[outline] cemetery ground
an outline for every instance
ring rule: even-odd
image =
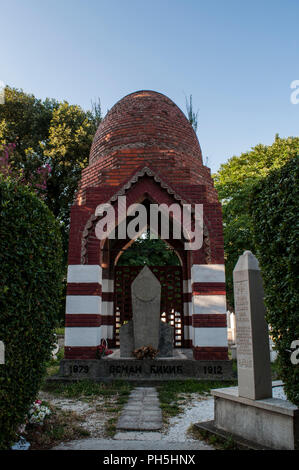
[[[52,359],[47,366],[47,374],[40,391],[38,398],[47,404],[52,413],[44,422],[43,426],[30,426],[25,438],[30,442],[32,450],[42,450],[51,449],[63,443],[85,439],[113,439],[117,432],[116,425],[118,419],[124,406],[127,402],[134,385],[125,381],[116,381],[108,383],[98,383],[86,380],[70,383],[63,383],[47,381],[50,376],[57,373],[60,360],[63,356],[63,348],[61,348],[56,359]],[[161,438],[179,442],[199,440],[209,448],[233,450],[239,448],[231,438],[225,439],[198,430],[194,424],[201,420],[209,419],[213,410],[213,400],[210,394],[211,389],[220,387],[236,385],[238,381],[229,381],[223,382],[186,380],[184,381],[170,381],[156,386],[158,392],[163,419],[163,426],[160,433],[148,433],[154,435],[159,434]],[[272,369],[273,379],[277,379],[275,364]]]

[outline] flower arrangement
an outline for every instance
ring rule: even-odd
[[[101,343],[97,348],[96,353],[96,357],[99,359],[101,359],[101,357],[109,355],[113,353],[113,351],[108,349],[108,347],[107,340],[103,339],[102,338]]]
[[[139,360],[141,360],[145,358],[155,359],[155,358],[159,352],[159,350],[155,349],[151,345],[147,346],[144,346],[133,351],[133,355]]]
[[[46,417],[53,413],[51,411],[45,403],[40,400],[36,400],[31,406],[28,412],[24,424],[20,425],[17,431],[17,434],[19,438],[19,441],[14,443],[11,447],[12,450],[28,450],[30,447],[30,443],[26,441],[25,437],[21,434],[27,434],[29,430],[30,425],[34,425],[43,426]]]
[[[36,424],[43,425],[45,418],[51,414],[51,410],[40,400],[36,400],[31,406],[28,413],[28,423],[32,424]]]

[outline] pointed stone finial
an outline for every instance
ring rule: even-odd
[[[247,250],[245,251],[244,251],[243,255],[240,256],[236,265],[233,272],[248,270],[260,270],[258,261],[251,251]]]
[[[144,267],[138,275],[133,282],[131,287],[132,289],[132,294],[136,296],[140,300],[144,302],[148,302],[155,298],[161,292],[161,287],[160,283],[148,266],[144,266]]]

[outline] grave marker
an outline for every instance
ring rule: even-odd
[[[238,374],[239,396],[256,400],[271,397],[272,391],[268,325],[267,325],[265,318],[264,294],[261,274],[257,259],[250,251],[246,251],[240,256],[233,273],[234,283],[234,292],[236,316],[236,330],[237,352]]]
[[[134,348],[137,349],[141,347],[151,345],[154,349],[158,349],[160,332],[160,312],[161,290],[161,285],[157,278],[147,266],[145,266],[133,282],[131,287],[132,293],[133,322],[134,334]]]

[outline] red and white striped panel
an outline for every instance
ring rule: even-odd
[[[225,269],[223,264],[205,265],[200,265],[194,264],[191,269],[192,287],[192,316],[194,357],[197,359],[227,359],[227,348],[228,344],[227,339],[226,314],[225,275]]]
[[[114,311],[114,279],[102,279],[102,334],[103,338],[113,340],[113,331],[114,325],[113,327]]]
[[[183,301],[184,323],[184,339],[185,347],[191,347],[193,339],[192,313],[193,312],[192,299],[192,284],[191,279],[187,280],[183,280]]]
[[[94,358],[96,348],[100,343],[103,336],[102,333],[102,270],[100,266],[96,265],[68,265],[67,284],[66,311],[65,346],[65,358]]]

